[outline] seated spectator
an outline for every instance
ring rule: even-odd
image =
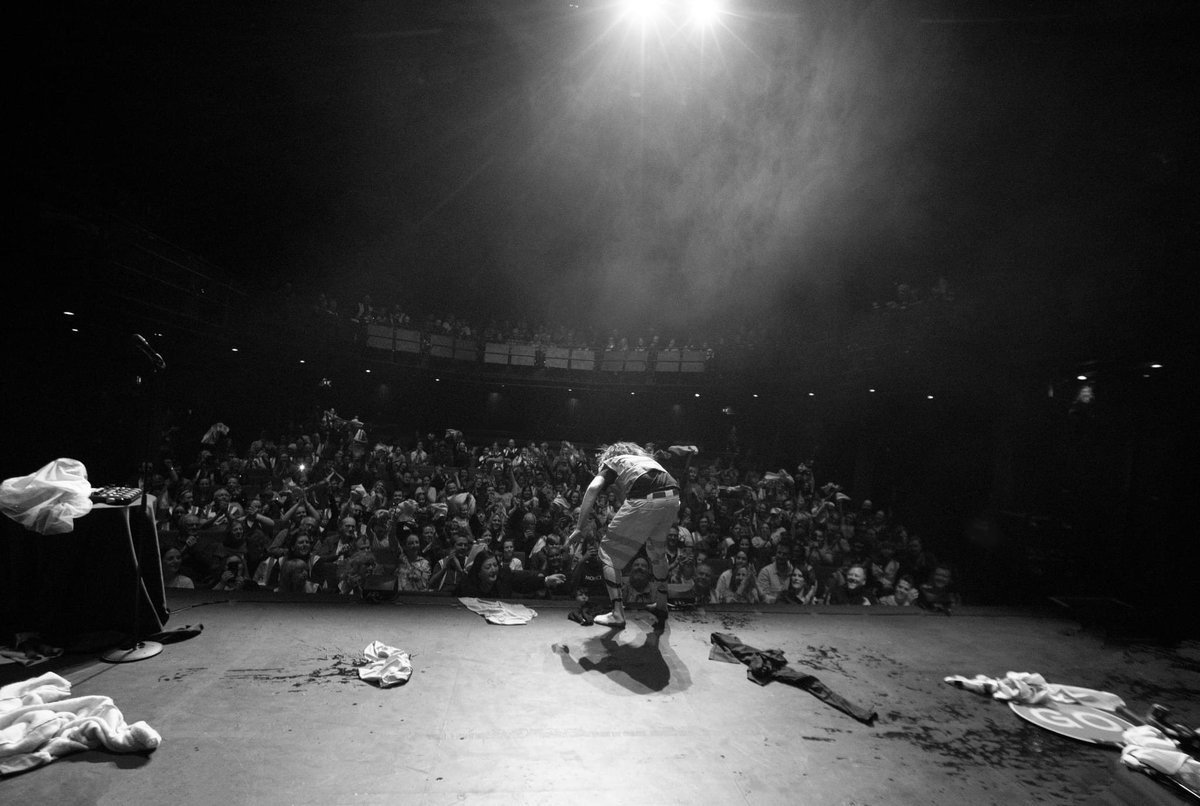
[[[718,582],[716,596],[718,603],[731,603],[752,604],[761,602],[761,597],[756,582],[756,576],[751,566],[747,563],[732,568],[726,572],[729,576],[727,581],[724,573]]]
[[[268,548],[268,555],[282,560],[286,557],[297,537],[302,533],[310,539],[310,545],[315,545],[318,533],[318,520],[313,515],[299,517],[297,522],[280,531],[275,537]]]
[[[168,545],[162,554],[162,569],[165,588],[194,589],[195,585],[191,578],[181,573],[182,553],[178,548]]]
[[[194,503],[194,491],[189,487],[184,487],[178,492],[176,503],[172,506],[169,521],[171,530],[182,531],[181,519],[187,515],[199,515],[201,509]]]
[[[229,521],[240,517],[244,514],[240,505],[231,501],[231,493],[225,488],[221,487],[214,490],[212,502],[201,510],[200,516],[202,520],[202,528],[216,527],[225,527]]]
[[[867,577],[865,568],[860,565],[852,565],[846,570],[844,582],[833,587],[830,592],[828,603],[836,605],[852,604],[857,605],[872,605],[872,599],[866,585]]]
[[[649,562],[644,556],[638,556],[632,561],[629,574],[625,581],[623,592],[623,601],[626,606],[652,604],[655,600],[655,595],[651,570]]]
[[[611,602],[603,574],[603,565],[599,553],[599,540],[592,539],[585,542],[580,560],[571,571],[568,589],[580,603],[587,602],[598,608],[609,608]]]
[[[938,561],[933,553],[925,548],[922,540],[919,536],[914,534],[909,537],[903,553],[900,557],[900,573],[908,574],[917,580],[927,579],[931,574]]]
[[[453,550],[439,561],[436,569],[431,576],[429,584],[431,590],[450,591],[455,590],[467,575],[467,559],[470,546],[467,535],[457,535],[454,539]]]
[[[790,560],[792,549],[791,545],[781,541],[774,549],[774,561],[764,566],[758,573],[756,582],[764,603],[771,604],[775,602],[783,591],[787,589],[792,571],[792,566]]]
[[[511,539],[505,539],[502,543],[501,562],[511,570],[516,571],[524,570],[523,562],[520,557],[516,556],[515,549],[515,542]],[[485,531],[486,536],[491,534]]]
[[[908,575],[902,575],[897,581],[892,592],[879,598],[878,603],[885,606],[911,606],[917,603],[920,593],[912,577]]]
[[[394,567],[402,550],[397,536],[394,515],[389,509],[378,509],[371,515],[367,528],[366,536],[370,552],[374,552],[380,562],[390,567]]]
[[[799,567],[793,567],[789,576],[787,588],[781,592],[777,599],[778,603],[785,603],[806,605],[811,604],[817,599],[818,585],[806,575],[805,571]]]
[[[878,594],[890,594],[894,588],[900,569],[900,562],[895,556],[895,545],[887,541],[878,543],[871,559],[870,571]]]
[[[353,516],[347,515],[340,518],[337,532],[329,534],[319,542],[314,550],[322,559],[337,561],[347,558],[356,550],[356,545],[359,537],[358,522]]]
[[[948,612],[950,608],[961,603],[960,597],[954,588],[952,570],[947,564],[939,563],[934,568],[929,580],[920,586],[920,592],[917,604],[923,608]]]
[[[689,548],[683,548],[681,552],[681,560],[672,573],[668,577],[668,589],[669,599],[681,602],[693,600],[694,594],[694,582],[696,563]]]
[[[318,592],[320,586],[310,581],[310,567],[304,559],[296,557],[290,557],[283,561],[280,584],[276,592],[289,593],[303,593],[310,594]]]
[[[212,589],[216,591],[229,591],[252,590],[258,587],[250,577],[244,559],[239,554],[227,554],[224,559],[224,569]]]
[[[567,578],[561,574],[545,575],[530,571],[512,571],[503,567],[494,553],[486,551],[477,555],[468,573],[460,580],[455,589],[455,596],[476,597],[495,599],[542,595],[564,584]]]
[[[344,595],[356,595],[360,596],[365,592],[369,577],[377,573],[378,567],[378,562],[374,554],[362,544],[369,544],[369,538],[360,538],[360,542],[354,553],[339,563],[337,591]]]
[[[402,555],[398,558],[397,575],[398,587],[399,591],[416,592],[428,591],[431,574],[431,567],[429,561],[421,553],[421,537],[415,533],[409,532],[404,539],[404,549]]]
[[[698,605],[713,604],[717,602],[714,588],[715,582],[715,576],[713,567],[707,560],[697,561],[693,583],[693,601]]]
[[[202,542],[200,518],[196,515],[185,515],[180,522],[182,530],[181,543],[181,571],[202,587],[211,586],[218,575],[214,566],[213,547],[211,539],[206,536]]]

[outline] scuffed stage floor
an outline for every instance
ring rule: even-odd
[[[1200,725],[1200,647],[1194,642],[1175,647],[1110,643],[1067,620],[1024,612],[964,608],[951,617],[879,608],[815,608],[807,611],[731,610],[675,613],[657,643],[646,622],[634,619],[620,635],[567,620],[567,603],[530,603],[540,615],[525,626],[493,626],[450,599],[415,599],[377,605],[339,600],[294,602],[199,592],[170,592],[171,628],[203,624],[203,633],[143,662],[111,665],[82,654],[24,671],[5,665],[3,683],[55,669],[73,683],[73,693],[110,695],[129,721],[145,720],[163,735],[162,747],[148,757],[86,752],[0,782],[0,801],[11,804],[161,804],[523,803],[854,804],[1071,804],[1115,802],[1112,792],[1129,784],[1114,751],[1059,737],[1018,719],[1004,704],[948,686],[945,675],[1037,671],[1051,681],[1113,691],[1139,714],[1158,701],[1173,706],[1178,721]],[[745,666],[709,660],[712,632],[732,633],[754,647],[781,649],[794,669],[812,674],[849,701],[878,711],[879,721],[870,728],[803,691],[776,683],[761,687],[747,680]],[[358,680],[356,663],[373,640],[411,652],[415,672],[407,686],[383,690]]]

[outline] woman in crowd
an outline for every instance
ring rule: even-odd
[[[716,593],[717,603],[729,603],[752,604],[761,602],[761,596],[757,586],[756,575],[747,561],[726,571],[718,582]],[[727,580],[726,574],[730,575]]]
[[[162,566],[164,582],[164,587],[169,588],[191,589],[195,587],[193,580],[180,572],[182,561],[182,552],[174,546],[169,546],[162,552]]]
[[[790,575],[787,588],[780,595],[777,601],[795,604],[805,605],[812,604],[816,598],[818,587],[816,583],[810,580],[801,567],[794,566]]]
[[[514,571],[505,567],[497,556],[490,551],[485,550],[476,555],[467,574],[458,585],[455,591],[455,596],[478,597],[493,599],[510,598],[514,596],[533,596],[551,591],[566,582],[566,576],[560,573],[547,575],[531,571]]]
[[[397,576],[398,589],[402,591],[417,592],[428,591],[431,573],[431,567],[428,559],[421,554],[421,536],[414,532],[406,532],[403,538],[403,553],[398,557]]]

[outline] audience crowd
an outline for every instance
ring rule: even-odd
[[[166,443],[159,467],[149,468],[166,587],[379,596],[381,592],[569,598],[599,606],[607,596],[594,541],[564,549],[578,515],[583,492],[595,473],[595,451],[566,442],[473,444],[457,429],[399,443],[367,444],[362,423],[327,412],[306,432],[275,440],[265,434],[236,450],[228,428],[217,423],[196,449]],[[807,464],[782,469],[748,468],[726,455],[714,458],[650,444],[680,483],[680,516],[668,535],[670,599],[679,606],[729,603],[911,606],[946,610],[959,602],[951,568],[884,509],[853,500],[834,482],[819,484]],[[633,605],[653,600],[649,564],[639,556],[629,569],[624,600]],[[601,494],[591,513],[600,534],[620,503]]]

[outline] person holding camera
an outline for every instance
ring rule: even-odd
[[[258,587],[249,577],[245,562],[241,556],[236,554],[230,554],[225,557],[225,564],[224,569],[212,589],[216,591],[233,591],[251,589]]]

